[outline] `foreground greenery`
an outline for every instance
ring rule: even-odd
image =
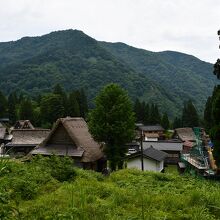
[[[0,219],[49,219],[53,220],[74,219],[154,219],[220,219],[220,187],[218,182],[211,182],[186,176],[180,176],[176,174],[165,174],[124,169],[113,173],[108,177],[103,177],[100,173],[73,168],[71,159],[65,158],[52,157],[52,159],[39,157],[28,163],[24,163],[13,161],[4,164],[5,169],[1,169],[0,186]]]

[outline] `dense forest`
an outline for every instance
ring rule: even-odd
[[[192,100],[200,115],[203,111],[206,100],[211,93],[213,88],[216,83],[215,77],[210,74],[212,71],[212,65],[189,55],[170,51],[156,53],[131,47],[121,43],[107,43],[99,42],[80,31],[74,30],[68,30],[55,32],[39,37],[25,37],[17,41],[0,43],[0,90],[6,94],[9,94],[15,91],[35,97],[42,94],[50,92],[58,82],[67,92],[83,88],[87,96],[89,106],[93,108],[93,102],[94,98],[103,87],[109,83],[117,83],[127,90],[133,101],[137,98],[148,103],[155,103],[162,112],[167,111],[168,116],[172,118],[176,115],[180,116],[184,101]]]
[[[67,94],[61,86],[57,84],[50,93],[46,93],[33,98],[29,96],[21,94],[19,95],[15,92],[9,94],[8,98],[0,91],[0,118],[8,117],[12,125],[17,120],[30,120],[36,127],[40,126],[46,128],[50,128],[53,123],[59,118],[68,116],[73,117],[81,117],[85,118],[88,112],[87,98],[83,89],[72,91]]]
[[[0,90],[0,118],[9,118],[11,126],[18,120],[30,120],[34,126],[48,128],[50,128],[55,121],[59,118],[68,116],[73,117],[82,117],[87,120],[89,111],[91,110],[88,106],[87,95],[83,88],[69,92],[66,92],[64,88],[58,84],[48,93],[44,93],[35,97],[20,93],[13,92],[6,96]],[[167,112],[160,111],[158,105],[152,102],[148,103],[137,98],[133,104],[133,110],[135,117],[135,121],[138,123],[142,123],[146,125],[150,125],[161,124],[164,129],[168,129],[182,127],[192,127],[202,125],[196,109],[191,100],[184,103],[181,116],[177,117],[173,120],[168,116]]]

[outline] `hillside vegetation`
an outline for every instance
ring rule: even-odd
[[[112,173],[109,177],[104,177],[98,173],[83,170],[72,167],[72,162],[67,158],[61,159],[55,156],[51,159],[38,157],[29,163],[13,162],[6,163],[5,168],[1,169],[0,184],[1,199],[0,200],[0,219],[25,219],[29,220],[48,219],[54,220],[75,219],[83,220],[92,219],[109,219],[113,220],[124,219],[204,219],[219,219],[220,213],[220,187],[218,182],[211,182],[187,176],[180,176],[176,174],[167,174],[148,172],[143,172],[136,170],[130,170],[126,169]]]
[[[169,108],[169,115],[173,116],[183,108],[183,102],[190,98],[194,101],[200,113],[202,112],[206,99],[210,95],[216,80],[212,74],[212,65],[204,62],[192,56],[176,52],[169,51],[158,53],[152,52],[131,47],[121,43],[109,43],[99,42],[80,31],[74,30],[67,30],[54,32],[40,37],[25,37],[17,41],[0,43],[0,86],[1,90],[8,94],[14,91],[28,93],[34,96],[51,91],[55,84],[59,83],[68,91],[76,90],[82,88],[86,90],[91,107],[93,103],[93,99],[102,87],[111,82],[117,83],[127,90],[132,99],[139,98],[147,102],[152,102],[159,104],[159,108],[166,112]]]
[[[137,72],[142,74],[148,77],[148,79],[162,87],[171,104],[166,100],[159,100],[156,95],[151,98],[156,103],[163,106],[170,105],[172,109],[182,105],[183,101],[192,100],[197,107],[200,114],[204,108],[204,104],[207,99],[207,94],[211,94],[215,84],[217,83],[213,74],[213,65],[209,63],[200,60],[196,57],[178,52],[171,51],[157,52],[153,52],[135,48],[122,43],[111,43],[101,42],[99,43],[115,56],[131,67]],[[142,97],[146,100],[149,100],[149,95],[146,90]]]

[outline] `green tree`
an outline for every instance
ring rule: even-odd
[[[17,109],[16,111],[17,98],[16,93],[11,93],[8,97],[8,116],[10,120],[12,123],[13,125],[16,122],[17,118]]]
[[[199,126],[199,117],[196,109],[191,100],[188,100],[190,101],[184,103],[184,106],[182,115],[182,119],[183,127],[195,127]]]
[[[5,117],[7,114],[7,100],[3,93],[0,91],[0,117]]]
[[[115,84],[110,84],[104,87],[104,88],[95,99],[95,103],[96,107],[90,112],[89,117],[89,129],[91,133],[96,140],[100,142],[104,142],[106,146],[105,147],[105,152],[110,163],[111,170],[115,170],[117,166],[120,168],[122,167],[122,158],[124,157],[127,150],[124,143],[131,141],[134,136],[134,125],[135,120],[134,113],[132,110],[132,105],[130,100],[125,90],[122,89],[119,85]]]
[[[204,118],[205,128],[208,130],[210,130],[213,125],[212,109],[212,97],[208,97],[205,107],[204,114]]]
[[[177,128],[181,128],[182,126],[182,122],[181,118],[177,117],[175,117],[173,124],[173,129]]]
[[[214,71],[213,71],[215,75],[216,75],[219,80],[220,78],[220,59],[217,59],[216,63],[214,65]]]
[[[164,113],[161,120],[161,124],[164,129],[167,130],[169,129],[170,125],[169,119],[167,113]]]
[[[79,104],[76,97],[76,92],[72,92],[69,94],[68,101],[68,114],[66,115],[73,117],[79,117],[80,115],[80,109]]]
[[[211,126],[210,133],[211,139],[213,140],[214,144],[214,149],[213,153],[216,160],[218,166],[220,166],[220,85],[219,85],[215,87],[213,91],[212,97],[207,100],[206,107],[204,114],[204,118],[207,125],[208,120],[211,120],[211,124],[210,122],[207,127],[210,128]],[[220,79],[220,59],[218,59],[216,63],[214,65],[214,73],[217,77],[217,79]],[[218,32],[218,35],[220,35],[220,29]]]
[[[63,87],[60,86],[60,84],[56,84],[53,90],[53,94],[58,95],[60,96],[64,110],[64,115],[68,115],[68,98],[66,93],[63,88]]]
[[[88,106],[87,99],[84,89],[79,89],[81,90],[76,91],[76,98],[79,105],[80,112],[80,116],[84,118],[86,118],[86,117],[88,113]]]
[[[33,117],[33,108],[31,100],[28,98],[24,99],[23,99],[20,105],[19,112],[19,119],[26,120],[27,120],[27,119],[32,121]]]
[[[41,116],[43,125],[47,125],[47,126],[51,125],[59,118],[64,116],[65,111],[63,105],[63,101],[61,96],[57,94],[48,94],[44,96],[43,96],[41,100],[41,106],[40,104],[41,112]]]
[[[152,104],[150,108],[150,113],[149,120],[150,124],[160,124],[161,122],[161,118],[158,107],[156,104]]]

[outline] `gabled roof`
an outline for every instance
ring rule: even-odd
[[[12,141],[11,142],[6,145],[8,146],[36,146],[39,144],[46,138],[50,131],[49,129],[14,129],[11,134],[13,135]]]
[[[175,129],[175,132],[181,141],[182,139],[183,143],[185,141],[195,141],[196,139],[195,135],[192,128],[188,127],[184,127],[186,128],[179,128]]]
[[[103,153],[101,149],[99,144],[94,140],[88,130],[87,124],[83,118],[77,118],[65,117],[67,118],[62,118],[58,119],[50,133],[44,141],[30,153],[33,154],[43,154],[51,155],[49,154],[66,155],[70,156],[81,157],[81,162],[92,162],[97,160],[103,157]],[[72,148],[72,149],[65,145],[63,146],[54,144],[50,146],[48,144],[49,141],[52,137],[59,125],[62,125],[68,134],[76,148]]]
[[[152,146],[148,148],[143,151],[143,156],[147,158],[149,158],[159,162],[164,160],[168,155],[168,154],[162,151],[154,149]],[[135,158],[141,156],[141,152],[139,150],[139,152],[132,154],[126,157],[127,159],[131,158]]]
[[[148,131],[164,131],[164,128],[160,125],[152,125],[148,126],[144,125],[145,126],[139,126],[139,130]]]
[[[152,146],[156,149],[162,151],[182,151],[183,149],[183,145],[182,141],[178,140],[161,140],[157,141],[143,141],[143,147],[146,149],[150,147],[151,146]]]
[[[34,129],[34,127],[30,121],[31,120],[19,120],[15,123],[14,128],[15,129]]]

